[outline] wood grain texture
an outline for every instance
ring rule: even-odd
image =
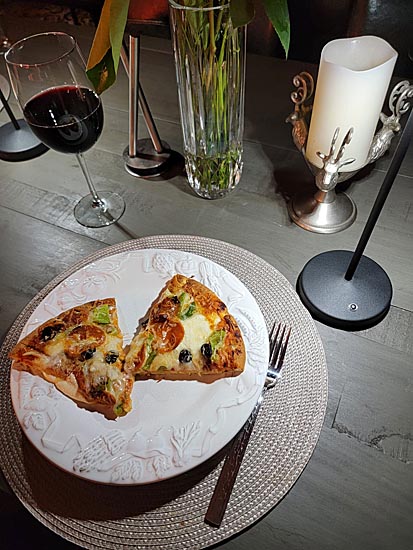
[[[413,481],[412,471],[399,462],[391,459],[343,434],[324,428],[314,454],[304,472],[282,502],[261,521],[243,534],[221,546],[226,550],[246,550],[250,548],[265,549],[284,548],[298,550],[318,550],[323,549],[346,550],[350,547],[359,550],[389,550],[395,548],[406,550],[411,547],[411,533],[409,516],[412,512],[411,488]]]
[[[255,56],[248,57],[245,119],[244,170],[239,188],[227,198],[215,201],[203,201],[190,191],[184,172],[146,180],[133,178],[124,170],[122,153],[128,142],[128,99],[126,74],[120,67],[117,83],[102,96],[106,120],[102,137],[86,156],[97,189],[111,189],[123,194],[128,207],[119,224],[103,229],[86,229],[75,222],[72,211],[77,200],[87,191],[75,158],[50,151],[39,159],[18,163],[0,162],[0,218],[1,246],[0,339],[22,309],[55,275],[100,248],[135,237],[158,234],[194,234],[224,240],[250,250],[277,268],[294,285],[305,262],[320,252],[336,249],[354,250],[391,159],[391,153],[359,175],[347,190],[358,206],[357,221],[344,232],[333,235],[319,235],[301,230],[289,220],[285,202],[298,190],[315,186],[304,161],[291,142],[291,126],[284,122],[291,109],[292,76],[305,69],[317,74],[314,65]],[[339,331],[317,323],[326,353],[329,372],[329,399],[323,430],[312,459],[294,487],[275,509],[250,529],[219,547],[228,550],[267,549],[302,550],[407,550],[413,547],[411,520],[413,513],[413,440],[413,279],[413,148],[411,144],[365,253],[379,263],[389,275],[395,291],[389,315],[375,328],[355,333]],[[173,60],[169,41],[142,37],[141,81],[162,138],[178,151],[183,151]],[[10,495],[0,495],[0,522],[22,521],[32,535],[31,539],[58,549],[75,547],[43,529]],[[58,29],[75,33],[86,55],[91,43],[91,29],[62,26]],[[16,39],[33,31],[33,23],[23,22],[14,31]],[[143,119],[139,117],[139,137],[148,137]],[[50,22],[35,23],[37,31],[50,30]],[[13,97],[10,102],[17,115],[20,111]],[[17,531],[10,530],[10,540],[17,540]],[[0,125],[8,120],[2,111]]]

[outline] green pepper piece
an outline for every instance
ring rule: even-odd
[[[179,311],[178,317],[182,320],[184,320],[190,317],[194,314],[196,310],[196,306],[195,302],[190,302],[190,297],[187,292],[182,292],[178,298],[180,303],[180,313]]]
[[[123,416],[126,414],[123,408],[123,403],[121,403],[116,405],[115,405],[114,409],[113,409],[116,416]]]
[[[189,305],[189,306],[185,311],[179,314],[179,318],[182,320],[184,320],[190,317],[194,314],[196,310],[196,306],[194,302]]]
[[[181,306],[183,306],[187,296],[189,295],[185,292],[183,292],[179,295],[178,299],[180,303]]]
[[[152,348],[152,342],[155,336],[151,333],[149,333],[145,341],[145,346],[146,350],[147,358],[144,365],[143,364],[142,370],[148,370],[156,355],[156,353]]]
[[[107,304],[103,304],[93,309],[91,313],[92,313],[92,321],[99,324],[109,324],[111,321],[109,311],[109,305]]]
[[[144,367],[143,365],[142,370],[149,370],[150,367],[153,361],[156,356],[157,355],[155,351],[151,351],[145,362]]]
[[[212,350],[212,354],[211,358],[213,361],[216,357],[217,352],[219,349],[223,344],[226,334],[224,329],[213,332],[210,337],[209,342],[211,346]]]

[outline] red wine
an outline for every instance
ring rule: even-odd
[[[82,153],[94,145],[101,133],[103,125],[103,111],[99,96],[93,91],[87,88],[67,85],[48,89],[38,94],[28,101],[23,110],[24,116],[35,135],[45,144],[52,149],[65,153]]]

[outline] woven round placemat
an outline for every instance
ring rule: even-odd
[[[0,350],[1,369],[0,384],[0,465],[10,486],[25,507],[43,524],[66,539],[84,548],[143,549],[199,549],[218,543],[251,525],[276,505],[292,486],[308,462],[318,440],[327,404],[327,370],[323,347],[315,325],[290,284],[275,268],[253,254],[228,243],[201,237],[171,235],[147,237],[108,247],[86,258],[50,282],[24,309],[11,328]],[[293,330],[280,383],[267,393],[253,433],[221,527],[217,529],[204,524],[204,516],[217,479],[225,450],[196,468],[178,477],[149,485],[130,487],[99,485],[71,476],[46,461],[24,437],[13,411],[10,397],[8,353],[17,341],[22,328],[35,308],[54,287],[74,272],[93,261],[112,254],[143,248],[177,249],[201,255],[218,263],[236,275],[249,289],[258,303],[269,327],[277,318],[292,326]]]

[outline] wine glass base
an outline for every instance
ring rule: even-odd
[[[88,195],[82,198],[76,205],[74,209],[74,215],[78,223],[86,227],[93,228],[98,228],[108,226],[116,222],[123,214],[125,210],[125,203],[123,198],[116,193],[108,191],[103,191],[98,193],[103,204],[103,208],[95,204],[92,195]]]

